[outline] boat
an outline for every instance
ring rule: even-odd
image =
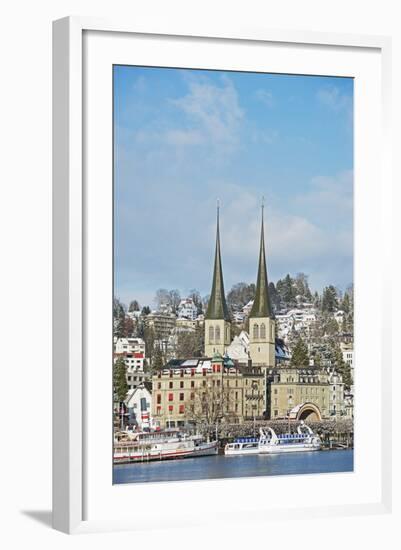
[[[282,453],[321,450],[321,443],[320,439],[312,430],[309,426],[302,422],[298,427],[296,433],[276,434],[272,427],[260,428],[260,434],[259,438],[245,437],[241,438],[237,438],[234,442],[226,444],[224,451],[225,455],[275,454]]]
[[[185,458],[215,455],[218,455],[218,441],[206,442],[201,435],[190,435],[174,430],[166,431],[144,432],[134,433],[136,432],[119,432],[115,434],[114,449],[114,464],[119,464]]]
[[[243,437],[239,438],[236,438],[233,443],[226,444],[224,451],[225,455],[242,455],[259,454],[259,438],[247,437]]]
[[[259,451],[260,454],[274,454],[295,452],[316,451],[321,449],[321,439],[314,433],[310,427],[303,423],[297,428],[297,433],[276,434],[274,430],[270,427],[264,429],[260,428]]]

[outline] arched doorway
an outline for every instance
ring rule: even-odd
[[[295,419],[299,421],[301,420],[308,421],[321,421],[321,414],[320,410],[318,406],[312,403],[304,403],[296,408],[291,412],[296,413]]]
[[[321,419],[321,414],[319,409],[315,404],[311,403],[304,403],[298,412],[297,418],[298,420],[311,421],[320,421]]]

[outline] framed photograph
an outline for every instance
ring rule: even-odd
[[[293,515],[383,513],[390,508],[390,433],[382,428],[390,407],[391,356],[383,335],[388,332],[382,293],[389,261],[387,215],[391,185],[389,155],[390,40],[382,37],[336,36],[305,32],[149,29],[85,18],[67,18],[54,22],[53,66],[54,124],[54,297],[53,479],[54,527],[69,533],[123,528],[138,529],[231,520],[233,513],[250,522]]]

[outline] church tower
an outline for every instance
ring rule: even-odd
[[[270,301],[268,287],[264,234],[264,205],[262,202],[262,216],[260,246],[258,271],[255,296],[253,305],[250,313],[249,320],[250,356],[253,364],[271,367],[275,367],[275,324],[273,312]]]
[[[224,287],[220,247],[219,218],[219,206],[217,206],[217,220],[215,256],[212,289],[205,317],[205,356],[211,357],[217,353],[224,355],[226,348],[230,345],[231,339],[231,322],[226,302]]]

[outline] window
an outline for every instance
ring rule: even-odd
[[[157,385],[157,388],[160,389],[161,389],[161,385],[160,381]]]
[[[206,380],[203,380],[203,384],[202,382],[203,387],[206,387]]]
[[[274,394],[277,394],[278,392],[278,390],[276,389],[274,389]]]
[[[170,413],[171,412],[173,411],[173,405],[169,405],[168,409]]]
[[[180,381],[180,388],[184,388],[184,382],[182,381]]]
[[[214,328],[215,327],[211,326],[209,328],[209,343],[212,343],[214,340]]]
[[[190,395],[190,399],[193,400],[195,399],[195,393],[192,392]]]
[[[157,406],[156,413],[158,415],[162,414],[161,413],[161,406]]]
[[[266,327],[264,323],[262,323],[260,327],[260,338],[262,339],[266,339]]]
[[[254,324],[253,329],[253,337],[254,339],[258,339],[259,337],[259,328],[258,324]]]
[[[184,412],[185,407],[184,405],[180,405],[179,408],[179,414],[183,414]]]
[[[173,387],[173,383],[171,380],[169,383],[169,388],[172,389]]]
[[[179,396],[179,400],[182,401],[184,400],[184,393],[180,393]]]
[[[169,393],[168,396],[168,401],[172,401],[174,400],[174,396],[173,393]]]
[[[194,388],[195,387],[195,383],[192,379],[191,384],[191,388]]]
[[[274,416],[278,416],[278,410],[274,410]]]
[[[161,402],[161,394],[158,394],[157,397],[157,404],[160,404]]]
[[[215,331],[215,342],[218,343],[220,342],[220,327],[218,326],[216,326]]]

